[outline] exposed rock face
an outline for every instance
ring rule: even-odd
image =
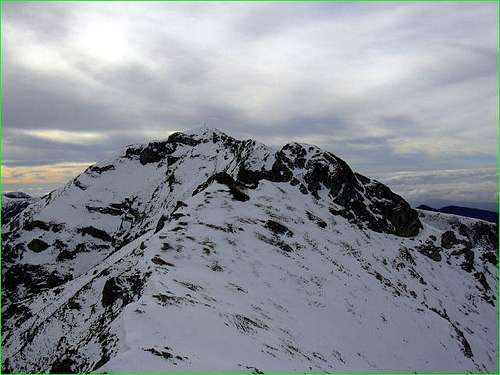
[[[103,241],[109,242],[112,241],[112,237],[109,234],[102,230],[96,228],[92,226],[88,226],[83,228],[79,228],[78,231],[84,235],[89,235],[94,237]]]
[[[447,231],[442,234],[441,239],[441,243],[443,248],[448,249],[452,248],[455,245],[459,243],[453,231]]]
[[[11,192],[9,193],[4,193],[2,199],[2,225],[4,225],[10,221],[14,217],[25,209],[34,199],[27,194],[20,192]]]
[[[313,145],[289,143],[277,151],[252,140],[239,141],[218,131],[203,129],[171,135],[167,140],[126,147],[117,158],[91,166],[73,181],[28,205],[2,226],[4,372],[245,371],[474,371],[496,371],[498,228],[480,221],[415,210],[383,184],[354,172],[342,159]],[[388,354],[380,357],[380,345]]]
[[[126,277],[122,276],[109,278],[105,283],[102,292],[102,299],[101,297],[102,306],[106,308],[120,301],[122,308],[132,302],[137,295],[141,292],[144,284],[144,279],[141,278],[139,274],[135,274]]]
[[[416,248],[417,252],[418,251],[422,254],[437,262],[441,261],[442,257],[440,253],[442,249],[438,247],[436,247],[433,243],[429,242],[426,243],[420,246],[419,244]]]
[[[316,199],[320,199],[320,193],[324,188],[335,207],[331,212],[342,216],[361,227],[366,227],[374,231],[394,234],[405,237],[416,236],[422,227],[416,211],[402,198],[394,193],[385,185],[353,172],[349,166],[344,161],[330,153],[321,150],[315,146],[292,143],[284,146],[276,155],[276,159],[270,170],[248,170],[243,162],[240,166],[238,177],[242,182],[256,186],[260,180],[267,180],[275,182],[288,182],[294,186],[298,186],[303,194],[311,193]]]

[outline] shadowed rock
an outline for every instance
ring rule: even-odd
[[[455,245],[459,243],[458,239],[456,237],[454,232],[452,231],[445,231],[441,236],[441,246],[446,249],[450,249],[451,248]]]
[[[27,247],[31,250],[35,252],[41,252],[45,250],[49,247],[49,244],[48,244],[42,240],[38,239],[34,239],[28,243]]]
[[[88,227],[80,228],[78,230],[79,232],[84,235],[89,235],[96,238],[103,240],[101,241],[111,242],[112,238],[109,234],[102,230],[96,228],[92,226],[86,226]]]
[[[268,229],[274,233],[280,235],[285,235],[290,237],[293,236],[293,232],[288,228],[284,225],[272,220],[267,220],[265,226]]]

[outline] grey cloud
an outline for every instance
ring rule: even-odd
[[[313,142],[335,153],[367,175],[405,170],[475,169],[497,165],[497,104],[498,20],[496,4],[245,4],[103,4],[52,4],[3,3],[3,20],[8,27],[4,36],[4,95],[5,161],[10,165],[33,165],[49,162],[100,160],[114,153],[124,144],[147,141],[151,133],[160,134],[206,124],[240,137],[252,137],[275,146],[291,141]],[[82,20],[95,27],[108,23],[119,26],[119,36],[125,37],[126,51],[118,60],[103,61],[81,49],[75,36],[86,37],[87,30],[79,30]],[[57,140],[41,139],[22,131],[38,129],[101,133],[103,138],[94,142],[76,145]],[[21,57],[34,46],[56,54],[68,71],[55,64],[36,68]],[[429,145],[444,141],[442,153],[429,153]],[[404,152],[398,147],[405,142],[416,142]]]
[[[5,101],[4,108],[4,123],[6,128],[25,128],[35,129],[46,128],[69,129],[98,129],[119,124],[119,120],[113,111],[102,98],[83,95],[79,91],[79,87],[73,85],[69,82],[53,77],[49,77],[17,67],[11,69],[7,68],[8,74],[4,88]]]
[[[379,180],[391,186],[392,190],[402,195],[415,204],[419,204],[432,201],[467,202],[489,202],[493,203],[498,201],[498,193],[497,186],[498,176],[496,168],[483,168],[472,170],[463,169],[455,170],[417,171],[390,173],[382,174],[378,176]]]
[[[31,4],[29,7],[22,3],[2,3],[3,21],[9,24],[14,24],[19,25],[22,29],[33,32],[33,36],[41,43],[47,43],[60,42],[66,35],[69,30],[69,26],[67,23],[68,18],[71,16],[72,10],[62,4],[55,3],[47,4]]]

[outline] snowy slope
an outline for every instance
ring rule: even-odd
[[[253,141],[238,141],[216,130],[204,128],[173,134],[168,140],[125,147],[117,158],[95,164],[62,188],[33,203],[3,227],[4,347],[4,370],[20,372],[51,371],[247,371],[497,371],[497,334],[497,227],[483,221],[443,214],[412,210],[406,202],[382,184],[355,173],[342,160],[311,145],[292,143],[278,151]]]

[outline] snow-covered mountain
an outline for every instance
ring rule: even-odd
[[[203,128],[171,135],[167,140],[125,147],[115,159],[96,163],[63,187],[30,204],[3,226],[3,370],[8,372],[227,371],[250,372],[285,371],[498,371],[498,310],[497,227],[483,221],[438,213],[413,210],[406,201],[381,183],[353,172],[343,160],[312,145],[291,143],[277,151],[252,140],[239,141],[216,130]]]
[[[34,198],[27,194],[22,192],[8,192],[2,194],[2,212],[1,210],[2,225],[6,223],[13,217],[26,208],[35,198]]]

